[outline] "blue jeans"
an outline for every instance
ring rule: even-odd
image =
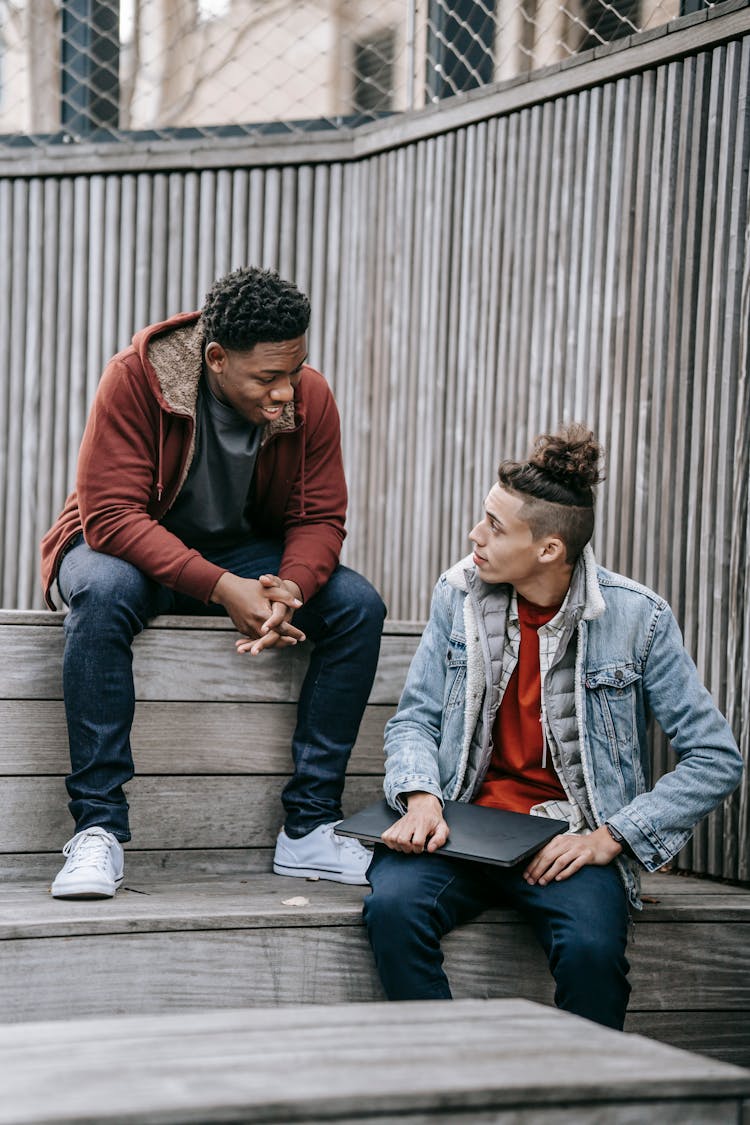
[[[512,906],[525,916],[546,953],[556,985],[555,1002],[558,1007],[610,1027],[622,1030],[630,991],[627,975],[629,967],[625,954],[629,918],[625,890],[614,866],[585,866],[568,880],[543,886],[529,886],[522,877],[522,867],[506,868],[458,860],[436,854],[408,855],[377,846],[368,874],[373,893],[364,902],[365,922],[383,987],[389,1000],[451,999],[450,987],[442,965],[441,937],[489,907]]]
[[[223,607],[208,605],[160,586],[127,561],[91,550],[81,539],[63,558],[57,584],[70,610],[66,617],[63,681],[72,771],[66,782],[77,831],[98,825],[112,832],[122,842],[129,840],[128,807],[122,787],[134,774],[130,739],[135,703],[132,669],[132,640],[154,616],[165,613],[224,614]],[[378,594],[364,577],[340,565],[327,584],[294,615],[294,622],[314,644],[301,691],[292,748],[294,774],[282,793],[288,835],[298,837],[341,817],[341,800],[346,768],[375,675],[385,608]],[[282,544],[264,539],[204,556],[233,573],[248,578],[279,571]]]

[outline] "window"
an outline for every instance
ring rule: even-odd
[[[354,44],[354,65],[353,108],[355,112],[368,113],[378,113],[391,111],[393,104],[394,67],[396,34],[394,28],[385,28],[375,34]]]

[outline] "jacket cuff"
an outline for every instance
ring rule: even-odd
[[[280,568],[279,577],[285,580],[291,580],[298,586],[302,594],[302,598],[305,603],[319,591],[321,585],[313,571],[303,564],[290,564]]]
[[[606,818],[606,823],[614,828],[624,841],[624,852],[631,855],[649,872],[656,871],[671,859],[672,855],[653,831],[623,810]]]
[[[415,792],[424,792],[435,796],[444,808],[444,800],[440,789],[431,779],[425,778],[412,778],[407,782],[387,784],[386,798],[390,806],[403,815],[407,812],[407,804],[402,798],[402,794],[409,794]]]
[[[219,579],[227,570],[212,563],[196,553],[190,557],[181,571],[175,584],[175,589],[179,592],[195,598],[207,604]]]

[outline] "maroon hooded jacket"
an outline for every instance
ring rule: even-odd
[[[96,394],[79,451],[76,486],[58,519],[42,541],[42,580],[48,605],[54,609],[50,594],[65,548],[80,530],[90,548],[124,559],[161,584],[207,602],[223,570],[183,543],[160,523],[184,484],[194,452],[197,394],[202,371],[203,334],[198,313],[186,313],[139,331],[130,346],[108,362]],[[320,373],[305,365],[292,402],[286,404],[280,418],[265,427],[249,497],[249,516],[258,535],[278,537],[284,543],[279,576],[297,583],[306,601],[328,580],[338,562],[343,539],[347,496],[341,455],[339,414],[330,388]]]

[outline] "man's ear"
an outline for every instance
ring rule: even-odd
[[[539,562],[545,565],[556,563],[565,562],[567,554],[566,546],[563,540],[558,536],[551,535],[543,538],[538,555]]]
[[[216,341],[211,341],[204,347],[204,355],[207,366],[216,374],[221,374],[226,357],[226,353],[223,347]]]

